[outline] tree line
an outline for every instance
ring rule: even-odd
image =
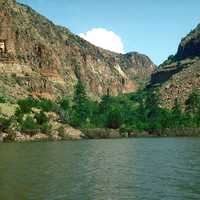
[[[101,128],[120,129],[121,132],[144,131],[152,131],[169,128],[175,128],[177,129],[186,127],[189,128],[196,128],[200,127],[200,96],[197,91],[194,90],[189,96],[184,105],[181,105],[178,99],[175,99],[173,109],[167,109],[160,106],[161,104],[158,91],[151,89],[145,90],[141,90],[135,93],[120,95],[115,97],[107,95],[103,96],[100,101],[93,101],[87,96],[86,91],[81,81],[78,81],[75,87],[74,95],[72,99],[66,96],[59,99],[55,102],[45,99],[35,99],[31,97],[17,101],[18,106],[16,110],[15,115],[10,118],[0,117],[0,130],[4,130],[8,128],[14,120],[18,123],[18,130],[20,131],[34,134],[38,130],[46,133],[52,130],[47,113],[52,112],[57,113],[60,122],[64,124],[69,124],[74,127],[80,129]],[[32,112],[33,108],[40,110],[35,113]],[[0,102],[5,102],[1,96]]]

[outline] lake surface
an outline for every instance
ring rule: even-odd
[[[21,144],[17,143],[6,143],[0,144],[0,199],[3,200],[103,200],[200,200],[200,138],[137,138],[135,139],[95,140],[70,141],[62,142],[45,142],[25,143]]]

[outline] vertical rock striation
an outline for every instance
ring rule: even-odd
[[[13,0],[1,0],[0,5],[0,91],[13,100],[19,98],[30,95],[45,98],[49,98],[54,99],[62,95],[72,95],[76,83],[79,78],[82,81],[86,88],[88,95],[96,99],[108,93],[115,95],[136,90],[140,84],[144,82],[149,77],[155,66],[147,56],[136,53],[131,53],[123,55],[111,52],[97,47],[70,32],[67,28],[55,25],[50,21],[27,6],[17,3]]]

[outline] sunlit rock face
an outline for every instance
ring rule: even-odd
[[[30,95],[45,98],[55,99],[59,96],[64,95],[73,95],[75,85],[78,79],[83,83],[89,96],[96,99],[108,93],[112,95],[117,95],[123,93],[135,91],[141,83],[145,82],[155,67],[151,60],[146,56],[138,53],[122,54],[115,53],[96,47],[83,39],[73,34],[66,28],[54,25],[53,23],[27,6],[19,4],[12,0],[5,1],[1,0],[0,5],[0,92],[14,100]]]

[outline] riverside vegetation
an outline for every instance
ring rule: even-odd
[[[185,103],[184,108],[180,104],[177,98],[172,109],[168,109],[160,107],[159,93],[155,90],[143,90],[133,93],[114,97],[109,95],[103,96],[99,102],[91,100],[86,94],[85,88],[79,80],[75,88],[75,90],[73,98],[65,97],[61,98],[55,102],[45,99],[35,99],[31,97],[23,99],[17,101],[14,114],[9,117],[1,114],[0,121],[0,132],[7,133],[5,140],[13,140],[17,131],[25,135],[33,136],[39,133],[51,136],[55,135],[54,123],[51,122],[54,115],[53,121],[59,123],[57,129],[58,137],[64,138],[65,126],[68,124],[77,129],[80,129],[84,133],[86,138],[96,138],[95,134],[103,134],[98,137],[108,137],[109,132],[112,130],[118,130],[120,136],[160,135],[158,136],[171,135],[198,135],[200,131],[200,96],[195,90],[191,93]],[[7,99],[1,95],[0,100],[1,104],[5,104]]]
[[[200,67],[200,24],[181,41],[176,54],[171,56],[157,68],[147,56],[134,52],[119,54],[96,47],[73,33],[66,28],[54,25],[53,23],[30,8],[13,0],[2,0],[0,4],[0,15],[2,19],[0,23],[0,39],[1,43],[0,68],[0,140],[16,140],[57,139],[102,138],[136,136],[179,136],[200,135]],[[145,88],[140,90],[137,88]]]

